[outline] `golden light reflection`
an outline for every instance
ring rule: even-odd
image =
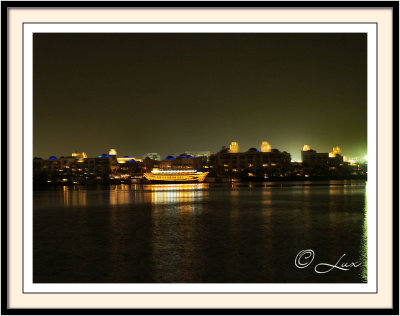
[[[208,184],[201,183],[199,184],[164,184],[144,185],[142,188],[144,195],[144,201],[152,204],[152,210],[151,214],[152,218],[153,231],[159,232],[153,235],[151,240],[152,258],[153,264],[158,268],[153,276],[154,280],[161,282],[169,280],[167,275],[162,272],[166,265],[173,266],[176,273],[174,276],[180,282],[191,282],[196,271],[194,259],[195,245],[193,244],[194,234],[193,227],[195,227],[197,218],[193,213],[203,211],[203,203],[195,203],[205,198],[208,194]],[[174,252],[175,245],[179,245],[179,253]]]
[[[265,187],[264,187],[262,191],[262,202],[263,206],[270,206],[272,204],[271,195],[271,188]]]
[[[240,212],[239,207],[239,191],[238,189],[234,189],[233,185],[230,192],[231,198],[231,214],[230,218],[236,221],[239,217]]]
[[[120,184],[122,185],[118,185],[111,187],[109,192],[110,196],[109,197],[110,205],[116,205],[127,204],[131,203],[131,195],[130,186],[126,184]]]
[[[208,184],[202,183],[197,184],[165,184],[146,185],[144,186],[145,192],[145,196],[150,194],[151,198],[151,202],[154,204],[168,204],[177,203],[188,202],[199,199],[203,197],[207,194],[206,188],[208,188]]]
[[[312,239],[311,238],[313,230],[311,212],[312,198],[310,194],[311,188],[309,184],[312,182],[306,182],[304,186],[303,187],[303,204],[304,208],[303,217],[304,228],[303,233],[304,231],[304,239],[308,241]]]
[[[87,191],[85,190],[79,190],[73,189],[67,186],[63,186],[63,190],[62,192],[63,196],[63,200],[64,206],[68,207],[85,206],[87,205]]]

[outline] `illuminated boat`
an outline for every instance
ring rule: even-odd
[[[209,172],[203,172],[195,170],[160,170],[155,168],[149,173],[144,173],[144,177],[148,182],[153,183],[199,183],[204,181]]]

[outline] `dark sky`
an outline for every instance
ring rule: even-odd
[[[329,152],[334,145],[339,145],[346,156],[365,156],[367,151],[367,34],[83,34],[34,34],[34,125],[34,156],[43,157],[69,155],[74,151],[86,151],[89,157],[107,153],[110,148],[117,148],[118,156],[131,155],[139,158],[147,152],[158,152],[163,156],[186,151],[206,151],[216,152],[224,145],[229,146],[231,141],[238,141],[242,152],[253,146],[259,148],[262,140],[268,140],[274,148],[291,153],[293,159],[298,160],[303,145],[308,144],[319,152]]]

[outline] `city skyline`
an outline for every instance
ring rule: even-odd
[[[239,142],[241,152],[253,147],[259,148],[262,141],[268,141],[272,147],[290,153],[293,160],[300,160],[301,149],[305,143],[318,152],[329,152],[333,146],[339,145],[346,156],[367,156],[367,54],[365,34],[104,34],[43,34],[34,34],[34,150],[33,155],[44,158],[63,155],[77,151],[84,151],[90,156],[96,156],[116,147],[119,154],[139,157],[148,152],[159,152],[162,157],[182,151],[208,151],[215,153],[233,141]]]
[[[110,148],[93,155],[88,155],[86,151],[75,150],[74,152],[61,154],[57,156],[53,155],[46,157],[33,156],[34,158],[49,159],[68,157],[73,157],[81,155],[92,158],[106,156],[110,156],[126,157],[121,159],[134,158],[138,161],[141,161],[146,158],[149,158],[153,160],[166,160],[170,157],[176,157],[187,154],[189,158],[214,155],[225,150],[232,153],[244,153],[253,151],[255,149],[260,152],[264,152],[278,149],[276,148],[272,148],[267,141],[263,141],[259,147],[256,146],[243,150],[237,142],[231,142],[230,146],[223,146],[218,152],[204,151],[193,151],[185,150],[178,153],[169,154],[165,155],[161,155],[157,152],[147,153],[141,155],[137,155],[126,153],[121,154],[116,148]],[[339,146],[333,146],[331,151],[327,150],[323,151],[318,151],[306,144],[302,147],[301,152],[306,151],[314,151],[318,153],[333,153],[336,149],[341,156],[342,154],[341,150]],[[367,155],[351,156],[345,155],[343,154],[343,158],[352,160],[356,158],[361,161],[367,161]],[[303,160],[294,159],[292,153],[287,152],[291,157],[291,162],[300,162]],[[268,146],[267,151],[264,146]]]

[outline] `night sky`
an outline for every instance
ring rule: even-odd
[[[261,140],[269,141],[272,147],[291,153],[292,159],[299,160],[302,147],[306,143],[319,152],[330,152],[334,145],[339,145],[346,157],[367,155],[367,34],[315,34],[35,34],[33,57],[34,64],[33,77],[34,86],[33,121],[34,157],[69,156],[73,151],[85,151],[90,158],[109,151],[110,147],[118,150],[118,156],[130,155],[139,158],[147,152],[157,152],[163,156],[188,151],[207,151],[216,152],[233,141],[239,142],[240,150],[245,151],[252,147],[260,148]]]

